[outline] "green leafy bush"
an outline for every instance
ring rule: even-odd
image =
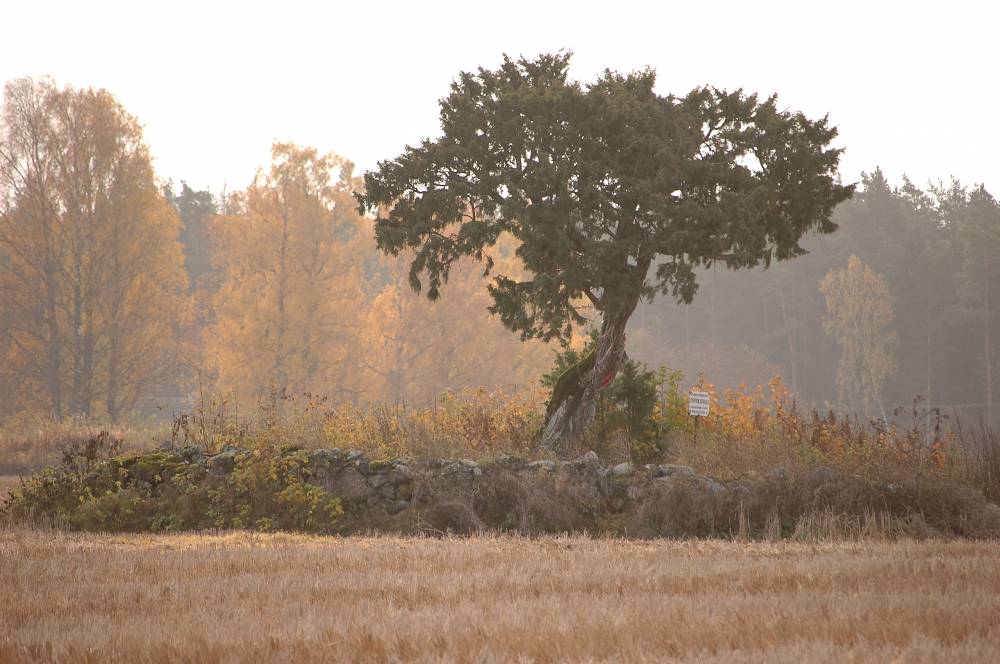
[[[666,372],[657,373],[650,370],[643,364],[626,358],[614,380],[599,396],[594,422],[589,433],[596,439],[597,447],[605,447],[612,439],[619,437],[628,441],[629,454],[636,463],[647,463],[657,459],[663,454],[668,426],[664,420],[655,416],[660,401],[658,392],[668,379]],[[595,349],[597,338],[597,331],[592,331],[589,341],[579,352],[569,347],[556,354],[554,366],[541,380],[543,386],[552,389],[557,385],[561,376],[583,362]],[[670,378],[679,383],[680,378],[671,374]]]

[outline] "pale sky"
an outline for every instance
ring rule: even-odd
[[[398,154],[406,144],[438,135],[437,104],[458,71],[499,65],[503,53],[531,56],[561,49],[573,50],[572,76],[586,83],[604,68],[626,71],[650,66],[658,70],[658,91],[681,94],[700,84],[779,95],[782,105],[816,116],[828,113],[841,132],[843,177],[850,182],[879,165],[894,183],[905,173],[918,184],[955,175],[967,183],[982,182],[1000,197],[1000,73],[1000,12],[992,2],[703,2],[472,2],[233,2],[62,2],[1,0],[0,81],[26,75],[50,75],[61,85],[107,87],[143,124],[159,175],[200,188],[244,188],[258,166],[266,165],[272,141],[295,141],[354,159],[361,171]]]

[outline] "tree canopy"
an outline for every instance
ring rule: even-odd
[[[261,398],[270,390],[293,393],[330,391],[341,400],[350,397],[344,377],[357,370],[351,350],[358,336],[357,322],[362,312],[361,259],[357,241],[363,222],[356,215],[349,191],[354,186],[350,163],[335,155],[320,155],[315,149],[277,142],[273,147],[270,169],[260,172],[245,192],[234,193],[226,203],[230,213],[212,220],[217,245],[226,248],[217,259],[221,272],[220,287],[213,300],[217,319],[208,334],[207,349],[220,386],[246,398]]]
[[[586,319],[587,306],[600,313],[603,339],[589,383],[603,387],[622,361],[625,324],[639,301],[666,292],[679,301],[690,302],[697,291],[695,268],[720,263],[735,270],[803,254],[799,241],[807,231],[832,232],[831,210],[853,192],[836,177],[841,150],[830,146],[837,134],[826,117],[816,120],[779,108],[776,99],[700,86],[681,98],[655,92],[655,72],[649,69],[625,75],[609,71],[587,86],[568,79],[569,53],[558,53],[533,60],[505,58],[499,69],[461,73],[440,105],[441,138],[424,141],[365,175],[365,192],[357,196],[361,211],[377,213],[375,231],[378,247],[393,256],[407,248],[415,251],[409,274],[411,285],[436,300],[454,262],[467,255],[481,261],[487,274],[495,267],[489,251],[505,233],[518,241],[517,254],[527,271],[521,279],[497,272],[489,288],[493,303],[489,310],[524,338],[565,338]]]

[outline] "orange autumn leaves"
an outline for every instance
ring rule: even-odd
[[[204,363],[218,390],[251,398],[261,396],[267,389],[297,393],[311,391],[343,398],[352,361],[350,350],[358,334],[363,291],[362,287],[358,221],[344,213],[351,200],[349,166],[334,156],[319,156],[315,150],[282,144],[274,145],[271,169],[260,173],[246,190],[233,195],[225,202],[228,213],[214,219],[216,261],[222,282],[212,301],[216,320],[206,333]]]
[[[0,369],[0,384],[7,398],[0,411],[38,413],[58,420],[70,415],[118,417],[133,407],[151,385],[169,381],[188,353],[186,331],[192,319],[179,235],[181,221],[161,193],[139,123],[106,90],[58,88],[50,80],[19,79],[6,84],[0,128]]]
[[[214,220],[222,284],[213,301],[217,318],[206,334],[204,361],[219,390],[253,402],[271,392],[293,395],[309,393],[355,403],[375,401],[423,404],[444,390],[479,386],[492,389],[528,384],[552,358],[543,344],[523,344],[487,313],[489,300],[481,270],[470,264],[454,270],[443,297],[433,303],[407,286],[407,256],[385,257],[375,250],[369,220],[358,216],[351,192],[360,185],[346,160],[289,144],[276,144],[270,169],[260,173],[251,186],[226,201],[229,213]],[[503,240],[495,250],[494,262],[508,273],[517,269],[512,243]]]
[[[292,144],[274,144],[271,161],[245,188],[218,201],[221,212],[186,229],[154,171],[140,123],[105,90],[60,88],[50,81],[25,78],[6,84],[0,122],[0,394],[0,424],[18,426],[76,417],[120,420],[136,413],[149,414],[166,402],[181,408],[199,393],[216,393],[251,407],[270,395],[307,393],[353,404],[376,402],[424,404],[447,389],[528,387],[552,359],[543,344],[523,344],[486,311],[490,303],[481,269],[471,263],[455,270],[443,299],[433,304],[408,288],[405,256],[386,258],[376,249],[370,220],[359,216],[353,194],[362,184],[347,159]],[[189,279],[184,254],[193,249],[209,252],[209,278]],[[519,271],[512,242],[504,238],[493,252],[497,267],[508,275]],[[182,230],[204,235],[195,247],[182,245]]]

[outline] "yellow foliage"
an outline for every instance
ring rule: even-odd
[[[884,421],[886,414],[882,401],[882,388],[895,369],[895,352],[898,341],[896,334],[888,329],[894,317],[888,286],[883,278],[866,265],[856,256],[852,254],[845,269],[830,271],[821,282],[820,289],[826,300],[827,315],[824,319],[824,328],[837,342],[842,351],[837,373],[837,382],[840,403],[851,406],[871,408],[871,404],[876,404]]]
[[[181,341],[192,316],[179,237],[180,221],[159,190],[139,123],[105,90],[58,88],[49,80],[20,79],[6,85],[4,111],[0,124],[0,186],[6,194],[0,202],[0,305],[5,315],[6,356],[0,360],[0,373],[19,386],[14,392],[23,410],[46,413],[57,420],[69,415],[92,416],[103,412],[113,419],[132,406],[147,385],[173,378],[186,350]]]
[[[432,301],[408,287],[407,278],[410,255],[379,259],[388,283],[374,298],[367,312],[362,331],[365,396],[392,404],[425,403],[434,395],[444,391],[483,387],[488,390],[523,388],[532,383],[551,364],[552,356],[547,345],[536,341],[522,342],[487,311],[492,301],[486,289],[488,279],[471,259],[455,265],[439,299]],[[495,262],[507,275],[515,271],[513,245],[508,238],[498,243]]]
[[[217,389],[251,400],[260,399],[272,388],[284,393],[318,392],[347,399],[346,380],[356,366],[353,350],[362,318],[361,260],[358,245],[361,240],[362,220],[354,213],[350,164],[333,155],[319,156],[315,150],[277,143],[272,150],[272,164],[267,174],[260,173],[248,189],[228,202],[236,210],[215,220],[223,282],[215,298],[216,323],[208,332],[206,343],[207,365],[217,373]]]

